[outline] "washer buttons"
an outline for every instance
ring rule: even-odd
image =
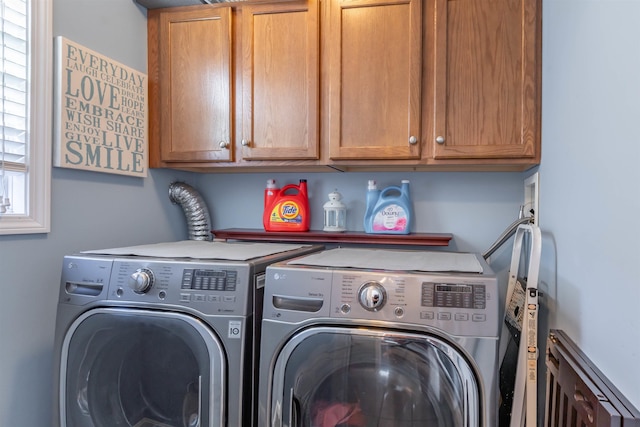
[[[399,318],[403,317],[404,313],[404,309],[401,307],[396,307],[394,310],[394,312],[395,316]]]

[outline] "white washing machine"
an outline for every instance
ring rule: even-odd
[[[319,250],[321,246],[187,241],[92,251],[64,257],[56,325],[55,425],[63,427],[229,427],[250,426],[254,424],[256,384],[255,378],[265,267],[271,263]]]
[[[267,268],[261,342],[258,426],[263,427],[423,427],[492,427],[496,426],[498,344],[499,328],[497,278],[481,256],[474,254],[460,253],[337,248],[274,264]]]

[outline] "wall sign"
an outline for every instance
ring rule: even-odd
[[[148,170],[147,104],[148,100],[147,75],[139,72],[62,37],[56,37],[55,43],[56,67],[54,106],[54,166],[133,176],[146,177]]]

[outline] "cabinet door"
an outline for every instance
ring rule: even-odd
[[[329,116],[330,159],[415,159],[420,157],[420,123],[422,32],[422,0],[331,0],[329,4],[329,25],[324,29],[329,40],[328,88]]]
[[[242,13],[243,78],[242,83],[243,112],[242,159],[319,159],[319,35],[318,4],[316,0],[310,0],[268,5],[243,6]]]
[[[434,129],[429,142],[435,159],[470,158],[482,159],[539,158],[540,89],[539,72],[539,0],[501,0],[493,1],[461,0],[436,0],[434,50],[435,78]]]
[[[208,7],[187,11],[162,13],[160,20],[160,70],[161,160],[170,162],[191,161],[224,161],[233,160],[232,126],[231,45],[231,7],[214,8]]]

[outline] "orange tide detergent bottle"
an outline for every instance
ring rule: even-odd
[[[292,184],[286,185],[280,189],[276,188],[275,180],[268,180],[264,198],[264,203],[263,224],[265,231],[309,231],[310,218],[307,188],[307,180],[301,179],[298,185]]]

